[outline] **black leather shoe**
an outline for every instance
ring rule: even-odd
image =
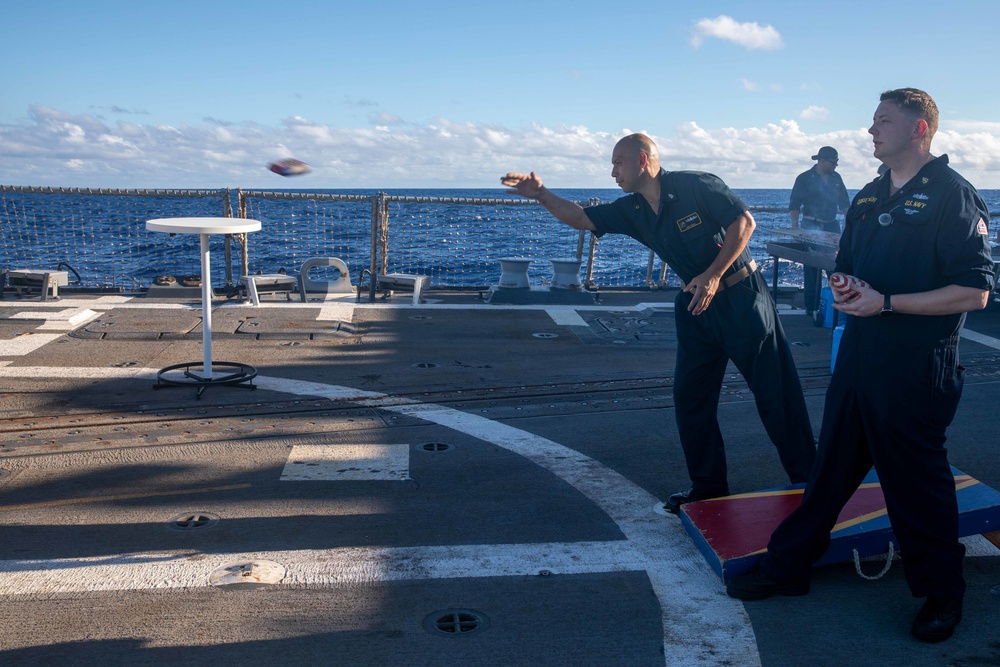
[[[962,618],[962,598],[944,598],[928,597],[912,623],[911,634],[921,641],[932,643],[942,642],[951,637]]]
[[[720,497],[728,494],[725,493],[709,493],[697,492],[692,488],[685,492],[679,492],[670,496],[662,508],[668,512],[674,514],[679,514],[681,505],[686,503]]]
[[[748,572],[738,575],[729,581],[727,585],[727,594],[731,597],[743,600],[761,600],[775,595],[794,596],[799,596],[808,594],[810,586],[809,581],[799,582],[781,582],[773,579],[764,573],[760,568],[756,567]]]

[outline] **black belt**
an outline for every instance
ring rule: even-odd
[[[828,224],[833,223],[838,221],[836,219],[826,220],[819,219],[813,216],[802,216],[802,220],[807,221],[814,222],[822,224]]]
[[[722,279],[719,283],[718,291],[722,291],[728,287],[731,287],[744,280],[755,272],[758,267],[755,260],[751,259],[747,264],[732,274]],[[681,286],[682,291],[686,289],[686,283],[682,281]]]

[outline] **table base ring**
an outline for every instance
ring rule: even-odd
[[[201,395],[208,386],[234,386],[249,389],[258,388],[251,381],[259,374],[255,367],[245,363],[212,361],[213,377],[205,377],[198,374],[197,368],[204,374],[204,363],[196,361],[172,365],[157,371],[157,381],[153,388],[158,389],[172,387],[198,387],[197,398],[201,399]],[[234,371],[215,376],[214,372],[216,367]],[[170,372],[175,372],[173,377],[166,376]]]

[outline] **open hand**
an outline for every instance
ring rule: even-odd
[[[688,307],[688,311],[697,316],[706,311],[718,290],[720,279],[718,277],[706,272],[695,278],[685,286],[684,291],[692,294],[693,297]]]
[[[537,198],[541,193],[543,184],[541,179],[533,171],[529,174],[510,172],[501,178],[501,183],[511,189],[506,192],[509,194],[513,194],[533,199]]]

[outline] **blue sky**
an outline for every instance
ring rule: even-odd
[[[7,3],[0,29],[0,184],[112,187],[378,188],[495,187],[504,172],[536,170],[551,187],[614,187],[609,162],[615,140],[628,132],[643,131],[657,139],[666,168],[712,170],[734,187],[788,187],[822,144],[841,151],[841,171],[850,189],[862,186],[876,171],[867,129],[881,90],[906,86],[922,87],[936,98],[943,120],[933,147],[979,188],[1000,188],[1000,79],[992,40],[1000,23],[1000,3],[989,1],[699,2],[656,1],[623,3],[551,0],[547,2],[324,2],[192,1],[144,2],[38,0],[32,3]],[[265,170],[266,163],[281,157],[297,157],[314,167],[306,176],[286,180]]]

